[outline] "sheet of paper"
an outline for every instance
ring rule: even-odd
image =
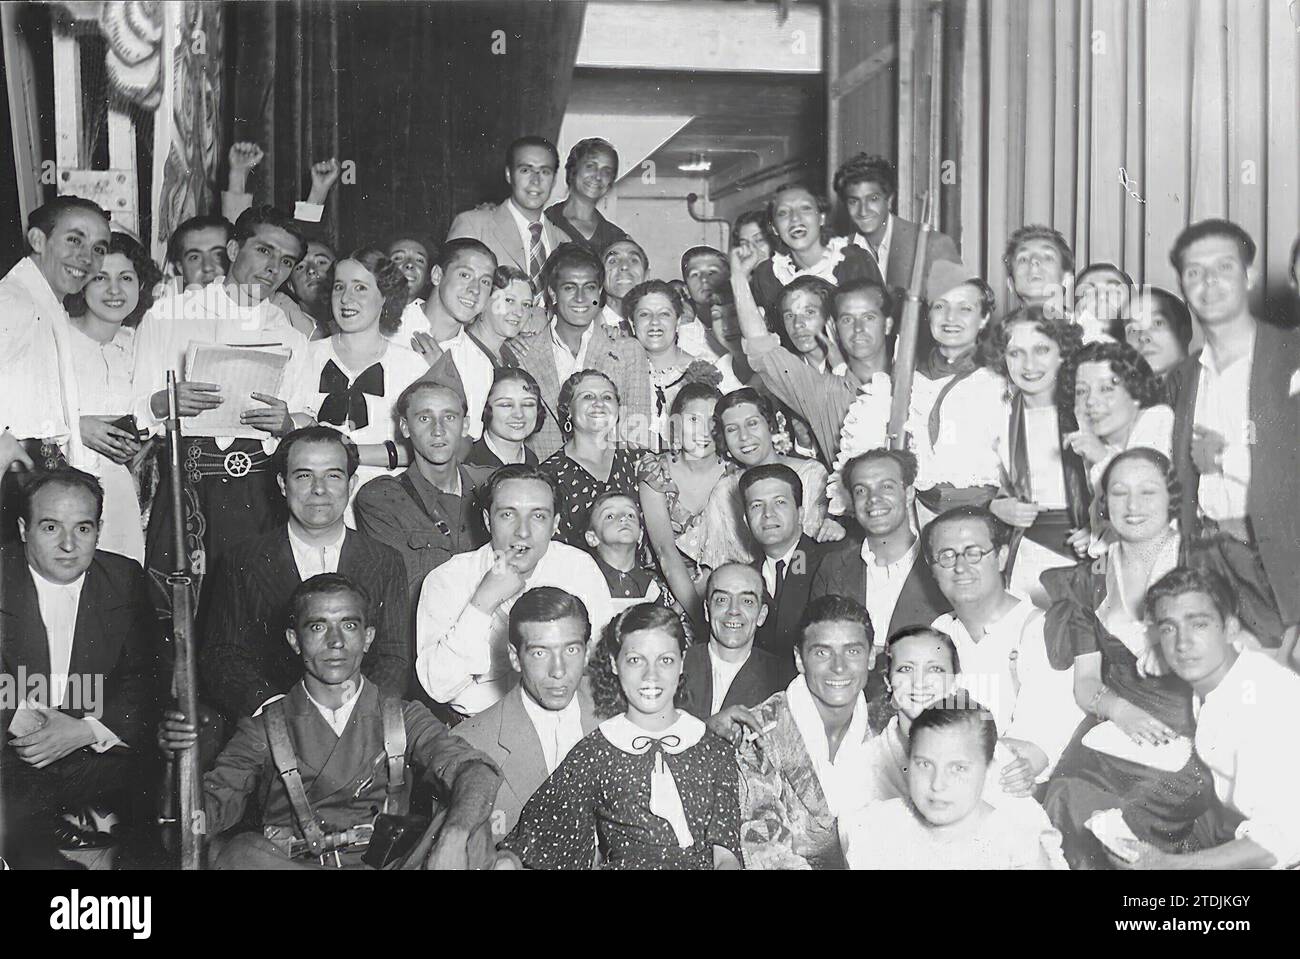
[[[187,350],[186,379],[190,381],[217,384],[225,401],[218,407],[185,419],[181,428],[186,435],[196,436],[264,439],[270,434],[240,423],[240,413],[261,405],[249,396],[254,392],[275,396],[279,395],[291,350],[280,344],[260,344],[256,346],[236,346],[191,342]]]

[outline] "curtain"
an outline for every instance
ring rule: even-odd
[[[334,241],[344,249],[379,240],[396,228],[418,230],[441,240],[455,214],[480,202],[504,198],[504,150],[511,140],[528,132],[556,140],[567,101],[585,7],[584,2],[529,2],[525,0],[457,0],[453,2],[294,2],[273,4],[229,4],[231,139],[256,139],[268,154],[255,178],[257,199],[286,207],[307,194],[312,162],[336,154],[345,168],[326,220]]]
[[[958,133],[950,135],[945,121],[945,156],[959,156],[960,232],[964,256],[1006,297],[1001,255],[1009,233],[1026,223],[1049,223],[1073,243],[1077,263],[1114,261],[1139,281],[1179,289],[1167,254],[1178,232],[1191,221],[1222,216],[1241,224],[1256,240],[1261,281],[1257,308],[1286,301],[1289,250],[1300,227],[1300,28],[1285,3],[1262,0],[1063,0],[1051,3],[1010,0],[951,0],[944,4],[947,26],[964,21],[962,37],[944,52],[960,59],[945,71],[954,95],[945,98],[945,117],[959,115]],[[918,0],[901,0],[906,5],[929,8]]]

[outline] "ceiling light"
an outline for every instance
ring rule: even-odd
[[[711,161],[706,158],[703,154],[693,154],[689,162],[683,163],[678,165],[678,170],[682,172],[693,173],[702,173],[709,172],[712,167]]]

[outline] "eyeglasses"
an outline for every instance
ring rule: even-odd
[[[954,568],[959,555],[965,558],[968,564],[972,566],[982,561],[988,555],[997,551],[995,546],[985,549],[975,545],[970,545],[960,551],[948,548],[940,551],[932,558],[931,562],[943,568],[948,569]]]

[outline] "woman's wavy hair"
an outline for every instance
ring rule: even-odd
[[[1095,497],[1099,516],[1103,519],[1109,519],[1107,491],[1111,477],[1116,467],[1125,462],[1136,460],[1144,461],[1152,465],[1163,477],[1169,498],[1169,519],[1178,516],[1181,505],[1182,487],[1170,458],[1158,450],[1147,447],[1135,447],[1121,452],[1111,459],[1103,472]]]
[[[747,225],[751,223],[758,227],[772,249],[778,246],[778,240],[773,232],[769,217],[765,209],[755,209],[742,212],[733,223],[731,231],[731,243],[733,247],[740,243],[740,231]]]
[[[124,255],[130,260],[138,278],[139,296],[136,308],[121,322],[123,327],[132,328],[138,325],[143,316],[153,304],[155,287],[162,279],[162,272],[151,259],[147,250],[136,240],[124,233],[112,232],[106,255],[115,253]],[[73,317],[84,316],[88,311],[84,290],[67,296],[64,301],[68,314]]]
[[[508,288],[513,282],[523,282],[529,289],[531,295],[535,297],[537,292],[528,274],[522,270],[510,264],[505,264],[497,267],[493,275],[492,290],[502,290]]]
[[[715,406],[712,429],[717,452],[726,461],[735,462],[726,445],[722,415],[728,410],[740,405],[749,404],[755,405],[767,423],[772,434],[780,432],[780,424],[777,418],[776,410],[770,399],[751,387],[745,387],[724,395]]]
[[[542,429],[545,419],[545,406],[539,387],[534,378],[528,371],[517,367],[499,367],[494,370],[492,383],[485,401],[482,416],[483,428],[485,432],[489,429],[492,419],[492,393],[498,384],[512,381],[521,383],[527,393],[537,400],[537,415],[534,427],[528,436],[536,435]]]
[[[565,183],[571,187],[579,164],[595,153],[606,153],[611,156],[614,162],[614,177],[616,181],[620,164],[619,154],[612,144],[602,138],[594,137],[578,141],[571,149],[565,162]]]
[[[587,668],[587,674],[596,714],[601,720],[624,713],[628,707],[618,676],[614,672],[613,663],[619,656],[626,637],[632,633],[651,629],[664,630],[672,635],[680,652],[684,653],[687,646],[687,636],[680,617],[669,608],[649,602],[629,606],[606,625]],[[684,676],[684,669],[678,684]]]
[[[656,294],[664,295],[668,298],[679,321],[683,315],[683,306],[681,294],[669,282],[658,279],[650,279],[644,281],[631,289],[623,298],[622,309],[624,319],[631,325],[634,311],[640,300],[649,295]]]
[[[1085,363],[1106,363],[1129,394],[1143,410],[1164,401],[1164,391],[1158,379],[1148,363],[1132,346],[1121,342],[1096,341],[1084,344],[1064,363],[1058,375],[1056,387],[1056,401],[1059,408],[1074,406],[1074,395],[1079,367]]]
[[[383,298],[378,326],[381,333],[390,335],[400,330],[402,314],[409,299],[409,284],[399,265],[380,247],[364,245],[334,263],[327,279],[327,289],[332,292],[338,265],[345,260],[351,260],[360,264],[375,277],[378,290]],[[334,315],[332,304],[328,314],[327,331],[332,336],[340,331]]]
[[[617,385],[607,374],[591,368],[587,368],[576,371],[567,378],[560,388],[557,405],[557,421],[562,433],[567,437],[573,432],[572,414],[572,405],[573,395],[579,382],[584,379],[591,376],[598,377],[606,381],[612,389],[619,404],[621,413],[622,402]]]
[[[816,190],[803,183],[789,182],[780,185],[773,191],[771,200],[766,204],[767,230],[772,240],[773,250],[789,255],[791,251],[781,239],[775,224],[774,212],[775,213],[777,197],[783,193],[798,190],[809,194],[814,200],[819,213],[825,215],[826,219],[821,228],[819,236],[820,242],[824,245],[828,243],[833,235],[830,223],[831,204],[828,198]]]
[[[1053,319],[1046,316],[1041,307],[1033,306],[1018,309],[999,320],[989,323],[985,328],[985,333],[978,346],[977,363],[999,374],[1010,383],[1005,356],[1011,326],[1020,322],[1032,323],[1036,330],[1058,344],[1062,357],[1062,368],[1069,364],[1074,355],[1083,346],[1082,332],[1078,324],[1062,319]]]

